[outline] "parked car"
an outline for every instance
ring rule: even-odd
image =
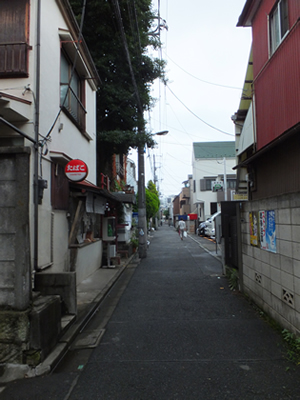
[[[214,237],[215,235],[215,220],[217,216],[221,214],[221,211],[218,211],[209,218],[208,219],[205,223],[206,224],[205,231],[205,235],[210,237]]]
[[[206,223],[205,221],[200,223],[198,229],[197,227],[197,232],[198,236],[203,236],[205,235],[205,231]]]

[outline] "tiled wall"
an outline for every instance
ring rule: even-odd
[[[242,245],[243,269],[243,278],[244,290],[255,302],[284,327],[295,333],[300,334],[300,194],[293,194],[258,201],[244,202],[241,217]],[[259,211],[262,210],[275,210],[276,232],[276,253],[272,253],[263,249],[250,245],[250,233],[249,212]]]

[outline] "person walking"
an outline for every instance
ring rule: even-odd
[[[186,225],[185,221],[181,218],[178,224],[179,232],[179,233],[181,240],[183,240],[183,236],[184,232],[186,229]]]

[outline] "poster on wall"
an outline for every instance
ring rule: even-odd
[[[260,241],[261,248],[268,251],[276,253],[276,229],[275,216],[275,212],[274,210],[270,210],[268,211],[260,211],[259,214]]]
[[[258,244],[258,220],[257,222],[258,217],[256,212],[250,212],[249,214],[250,232],[250,244],[253,246],[257,246]]]
[[[259,229],[260,243],[260,247],[265,250],[267,250],[266,235],[266,212],[264,211],[259,211]]]

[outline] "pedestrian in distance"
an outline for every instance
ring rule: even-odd
[[[179,233],[181,240],[183,240],[184,232],[186,229],[186,225],[185,221],[181,218],[178,224],[179,232]]]

